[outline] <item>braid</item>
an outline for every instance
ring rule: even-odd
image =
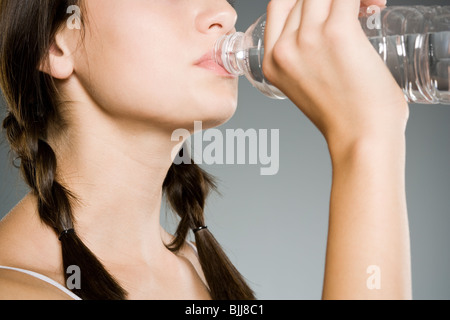
[[[54,230],[57,235],[64,233],[64,236],[60,237],[62,250],[63,266],[63,272],[67,281],[68,275],[65,271],[70,265],[77,265],[81,271],[81,288],[71,290],[83,299],[125,299],[126,292],[106,270],[102,264],[80,239],[75,232],[64,232],[74,228],[71,203],[77,198],[55,179],[56,171],[56,156],[50,145],[38,136],[38,127],[23,128],[11,112],[5,119],[3,125],[12,148],[21,160],[20,170],[25,180],[38,199],[38,211],[41,220]]]
[[[189,231],[200,226],[204,226],[204,216],[203,212],[206,198],[210,189],[216,190],[215,178],[205,172],[197,164],[181,164],[177,165],[173,164],[169,170],[163,185],[164,190],[168,196],[168,200],[171,206],[181,219],[179,224],[175,233],[176,237],[170,246],[174,251],[178,251],[185,242]]]
[[[51,76],[39,71],[39,64],[47,58],[50,46],[58,30],[67,21],[67,8],[71,5],[83,5],[83,1],[75,0],[47,1],[32,1],[0,0],[0,84],[10,111],[2,123],[13,151],[21,161],[19,168],[24,179],[38,200],[38,211],[41,220],[55,231],[56,235],[60,235],[63,264],[66,281],[68,276],[65,271],[69,265],[77,265],[81,271],[81,289],[71,290],[83,299],[124,299],[127,293],[108,272],[102,264],[80,239],[74,230],[74,219],[71,204],[78,199],[59,182],[56,175],[57,161],[54,151],[46,141],[47,132],[50,122],[53,126],[65,124],[59,107],[61,97]],[[189,230],[204,226],[204,204],[209,190],[215,188],[214,179],[196,165],[172,165],[164,182],[163,187],[172,206],[181,218],[171,250],[178,251],[184,243]],[[253,293],[246,284],[243,278],[230,262],[217,242],[207,228],[195,233],[200,261],[211,291],[212,297],[216,299],[254,299]]]
[[[246,283],[243,277],[233,265],[226,255],[218,242],[207,228],[197,229],[205,225],[204,218],[204,209],[205,201],[210,190],[217,190],[215,178],[206,172],[196,164],[172,164],[169,170],[163,185],[163,189],[166,194],[169,204],[181,219],[177,228],[174,241],[170,244],[169,248],[175,252],[179,250],[186,240],[187,234],[190,229],[199,231],[194,233],[199,256],[200,263],[209,287],[212,298],[218,300],[251,300],[255,299],[254,293]]]
[[[2,0],[0,4],[0,83],[9,111],[3,122],[3,127],[12,150],[20,161],[19,169],[24,179],[38,200],[38,212],[42,221],[60,235],[63,264],[63,272],[67,280],[68,276],[66,272],[68,266],[75,265],[81,269],[81,289],[71,290],[83,299],[125,299],[126,293],[106,270],[102,264],[84,244],[75,232],[66,232],[69,230],[73,231],[74,225],[72,203],[77,198],[57,180],[56,173],[57,163],[55,153],[46,141],[49,124],[62,128],[65,122],[58,106],[61,103],[57,88],[51,76],[39,71],[40,62],[48,58],[49,48],[59,28],[67,21],[67,8],[72,5],[83,5],[82,1],[74,0],[48,1],[30,1]]]

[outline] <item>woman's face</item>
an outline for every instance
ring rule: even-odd
[[[85,37],[75,56],[75,74],[89,97],[104,111],[118,121],[138,122],[150,126],[169,128],[192,128],[195,121],[203,121],[203,128],[217,126],[227,121],[235,113],[237,102],[237,78],[230,75],[210,61],[197,62],[211,55],[215,41],[224,34],[233,32],[237,16],[235,11],[226,0],[87,0],[85,4],[87,19]]]

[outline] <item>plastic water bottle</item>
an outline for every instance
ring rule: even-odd
[[[359,18],[362,27],[372,45],[379,54],[404,92],[405,98],[408,102],[430,104],[450,104],[450,6],[395,6],[382,9],[372,5]],[[266,16],[264,13],[245,33],[239,32],[231,35],[227,35],[218,40],[215,46],[215,60],[231,73],[237,75],[245,75],[250,82],[266,96],[277,99],[286,99],[285,95],[268,81],[263,74],[262,67],[264,52],[264,34],[266,23]]]

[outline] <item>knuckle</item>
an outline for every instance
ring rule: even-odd
[[[308,30],[303,30],[298,34],[297,41],[298,46],[300,47],[302,51],[307,51],[313,49],[315,49],[321,46],[321,37],[317,32],[310,30],[306,29]]]
[[[352,39],[356,39],[361,33],[360,27],[359,23],[354,23],[338,20],[340,21],[335,20],[325,24],[322,30],[322,35],[325,41],[329,43],[333,44],[333,46],[339,45],[344,46],[348,44]]]
[[[295,35],[284,35],[278,39],[269,52],[266,53],[263,60],[263,70],[266,77],[272,83],[276,82],[280,74],[287,75],[292,75],[294,69],[298,70],[299,64],[299,60],[301,60],[301,52],[297,42]]]
[[[331,24],[326,24],[323,29],[322,34],[323,37],[326,42],[336,44],[341,43],[344,39],[342,30],[346,29],[342,29],[339,25],[333,24],[329,23]]]
[[[276,72],[275,71],[272,63],[268,58],[264,58],[262,66],[264,77],[271,82],[274,82],[275,80],[275,76]]]
[[[284,67],[290,62],[292,53],[296,50],[295,45],[296,44],[291,41],[285,38],[280,38],[278,42],[274,45],[272,53],[273,62],[279,67],[283,68]]]
[[[268,79],[271,83],[276,82],[276,78],[279,69],[274,62],[273,56],[265,55],[262,65],[263,73],[266,79]]]

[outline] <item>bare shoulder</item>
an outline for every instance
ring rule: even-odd
[[[37,208],[37,203],[35,197],[30,193],[22,198],[0,221],[0,236],[4,237],[19,231],[19,224],[26,223],[21,227],[27,227],[30,223],[29,218],[34,215],[34,208]]]
[[[178,253],[178,255],[182,257],[188,261],[192,265],[195,270],[197,274],[205,285],[207,283],[204,274],[199,260],[195,243],[186,241],[186,242],[182,247]],[[174,240],[174,236],[170,234],[161,227],[161,234],[164,242],[167,244]]]
[[[0,269],[0,300],[67,300],[71,298],[54,286],[30,275],[13,270],[4,269]]]
[[[52,256],[48,254],[48,250],[53,250],[53,245],[47,241],[46,231],[34,211],[35,201],[29,193],[0,221],[0,266],[11,267],[33,271],[54,279],[60,278],[52,272],[53,268],[49,267],[54,260]],[[0,268],[0,300],[27,300],[68,299],[71,298],[54,286],[40,279],[28,274],[15,270]]]
[[[203,273],[202,270],[197,251],[196,244],[192,242],[188,241],[190,242],[186,242],[181,251],[181,254],[188,259],[195,268],[201,272],[201,277],[203,277]]]
[[[184,258],[188,260],[195,270],[197,274],[202,281],[205,286],[208,287],[206,278],[203,272],[203,271],[198,255],[195,243],[186,241],[186,242],[180,251],[180,255],[184,257]]]
[[[0,265],[8,265],[8,263],[21,264],[22,261],[25,260],[27,255],[32,252],[30,245],[37,240],[38,232],[41,227],[41,223],[37,221],[37,216],[33,211],[34,205],[32,196],[28,194],[13,208],[9,212],[4,218],[0,220]]]

